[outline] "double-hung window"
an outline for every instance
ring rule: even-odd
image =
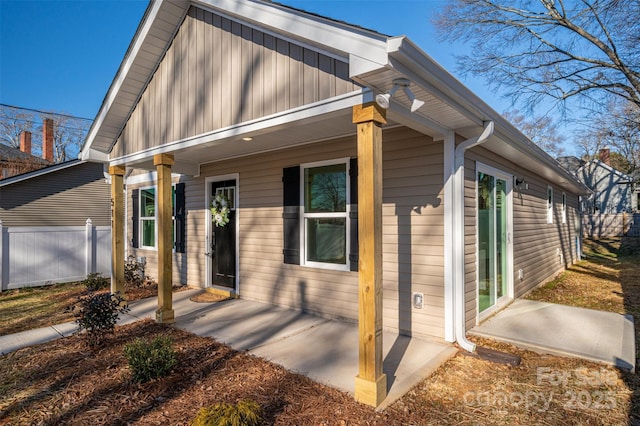
[[[139,193],[140,199],[139,205],[140,237],[140,246],[143,248],[156,248],[156,205],[155,188],[153,187],[141,189]]]
[[[148,249],[155,249],[157,245],[157,225],[156,214],[157,210],[156,187],[147,187],[133,191],[134,203],[134,233],[133,246]],[[185,221],[184,200],[184,183],[172,184],[172,232],[174,244],[174,249],[178,252],[184,252]]]
[[[301,166],[302,200],[302,237],[301,245],[304,255],[302,260],[305,265],[332,269],[349,270],[349,264],[349,198],[349,158],[335,162],[323,162],[306,164]]]

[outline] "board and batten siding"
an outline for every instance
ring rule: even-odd
[[[520,190],[513,186],[512,191],[513,217],[513,271],[514,297],[520,297],[532,289],[550,280],[567,267],[578,260],[577,249],[577,239],[580,235],[579,228],[579,196],[569,192],[533,173],[481,147],[476,147],[467,152],[465,160],[465,288],[466,328],[470,329],[476,325],[477,306],[476,293],[477,295],[476,235],[477,229],[476,200],[476,162],[480,162],[526,180],[529,188]],[[547,186],[553,187],[553,224],[547,224]],[[567,198],[566,223],[562,223],[562,195],[563,191]],[[523,279],[519,279],[519,270],[523,272]]]
[[[92,221],[93,226],[110,226],[110,187],[106,182],[102,164],[86,162],[75,165],[1,187],[0,192],[0,218],[4,227],[43,226],[47,227],[58,226],[84,226],[89,217]]]
[[[358,276],[356,272],[339,271],[283,264],[283,189],[282,178],[283,168],[310,162],[354,157],[356,153],[356,140],[354,136],[330,141],[202,165],[200,176],[196,178],[183,177],[187,215],[186,246],[186,283],[195,286],[205,286],[206,263],[211,259],[205,255],[206,209],[205,202],[206,178],[238,173],[239,208],[238,212],[240,265],[239,294],[243,298],[281,305],[335,318],[356,320],[358,313]],[[444,273],[443,162],[443,145],[407,128],[383,130],[383,249],[384,327],[408,334],[444,338],[444,302],[443,277]],[[411,292],[424,293],[424,308],[414,310],[411,306]],[[146,251],[149,273],[156,270],[154,252]]]
[[[120,135],[112,153],[112,158],[129,154],[269,115],[353,91],[357,87],[349,79],[348,64],[328,56],[199,8],[192,6]]]

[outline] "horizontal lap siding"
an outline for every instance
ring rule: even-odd
[[[283,264],[282,221],[282,168],[302,163],[355,156],[355,138],[269,153],[201,166],[200,177],[187,182],[186,204],[189,225],[195,222],[195,226],[188,226],[187,244],[189,278],[190,282],[204,283],[207,258],[204,254],[205,223],[206,213],[205,209],[205,178],[228,174],[239,173],[239,233],[240,271],[239,290],[241,297],[306,310],[336,317],[354,318],[357,314],[357,273],[343,272]]]
[[[205,178],[239,173],[240,274],[239,291],[243,298],[273,303],[339,318],[358,319],[358,274],[284,264],[282,252],[282,168],[299,164],[354,156],[356,151],[355,137],[347,138],[201,166],[200,177],[186,180],[188,284],[204,285],[206,258],[205,253]],[[442,201],[442,146],[408,129],[384,130],[383,139],[383,168],[384,186],[383,197],[384,327],[418,335],[443,336],[443,239],[444,231]],[[424,292],[425,307],[420,310],[411,309],[411,292]]]
[[[465,260],[466,324],[468,329],[476,325],[476,283],[477,279],[476,268],[476,160],[523,179],[530,185],[527,190],[519,190],[514,187],[512,192],[513,214],[513,277],[515,297],[519,297],[535,287],[551,279],[569,265],[577,261],[576,248],[576,238],[579,234],[578,211],[579,196],[565,191],[567,198],[567,221],[563,224],[561,219],[562,197],[563,189],[537,175],[487,151],[480,146],[469,151],[466,156],[465,167]],[[554,217],[553,224],[547,224],[547,185],[552,185],[554,198]],[[518,276],[518,269],[523,269],[524,279],[520,280]],[[556,253],[559,249],[562,257]]]
[[[116,157],[136,152],[290,109],[355,90],[355,85],[349,80],[347,64],[327,56],[198,8],[192,7],[168,49],[134,110],[116,144],[113,154]]]
[[[383,135],[383,151],[384,166],[383,251],[384,323],[386,328],[399,329],[405,334],[424,335],[442,338],[444,331],[444,247],[443,170],[443,148],[441,143],[433,143],[430,138],[405,131]],[[422,309],[414,309],[411,302],[412,292],[424,293],[424,305]]]
[[[145,275],[155,281],[157,280],[158,272],[158,264],[157,266],[158,254],[157,249],[135,248],[132,246],[133,230],[133,214],[131,202],[133,190],[142,188],[155,187],[156,183],[153,181],[146,182],[127,185],[126,190],[127,190],[125,200],[127,204],[126,213],[126,232],[127,236],[126,243],[127,251],[125,256],[144,257],[146,262],[145,271]],[[174,285],[183,285],[187,284],[187,253],[174,253],[172,258],[173,266],[172,280]],[[172,177],[173,184],[177,183],[180,181],[177,177]],[[141,228],[138,235],[141,236]],[[158,236],[156,236],[156,244],[158,240]],[[191,284],[198,285],[196,282]],[[133,176],[138,174],[134,172]]]
[[[0,218],[4,227],[18,226],[83,226],[89,217],[92,221],[93,226],[110,226],[110,187],[106,182],[103,172],[103,165],[99,163],[84,163],[38,176],[0,188]]]

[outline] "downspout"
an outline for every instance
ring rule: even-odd
[[[464,218],[464,163],[466,150],[484,143],[493,133],[495,124],[491,121],[485,124],[484,129],[479,136],[468,139],[461,143],[455,148],[454,159],[454,195],[453,211],[454,219],[453,228],[454,234],[453,243],[454,283],[454,298],[455,334],[456,340],[461,347],[467,351],[471,352],[475,351],[476,345],[467,339],[465,325],[466,321],[465,310],[465,270],[464,266],[465,262],[465,256],[464,249],[465,245]]]

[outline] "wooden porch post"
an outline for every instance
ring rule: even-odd
[[[357,125],[358,191],[359,273],[359,374],[355,379],[355,397],[357,401],[376,407],[383,401],[387,394],[387,378],[383,371],[382,336],[382,184],[382,130],[381,125],[386,123],[386,111],[374,103],[353,106],[353,123]]]
[[[172,194],[171,167],[174,163],[174,159],[173,155],[165,154],[158,154],[154,156],[154,164],[157,170],[157,217],[156,215],[158,234],[157,242],[158,254],[158,308],[156,312],[156,321],[159,323],[174,323],[174,311],[172,305],[172,257],[173,239],[172,216]]]
[[[111,179],[111,224],[112,254],[111,293],[119,292],[124,298],[124,243],[125,239],[124,234],[124,198],[123,194],[124,186],[124,175],[126,171],[125,166],[112,166],[108,168]]]

